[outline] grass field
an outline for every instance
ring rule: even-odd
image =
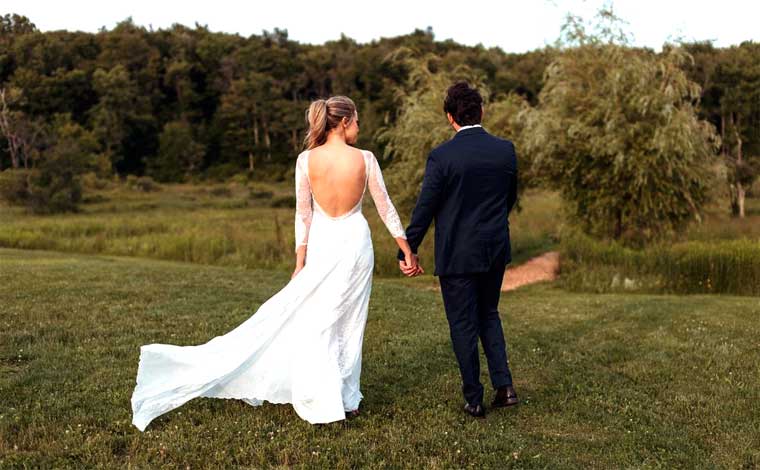
[[[760,456],[760,298],[723,296],[591,295],[566,292],[551,284],[539,284],[503,295],[501,308],[516,387],[523,401],[518,408],[493,412],[483,421],[470,420],[462,413],[459,381],[439,293],[412,287],[399,279],[375,279],[364,346],[362,385],[364,414],[355,420],[316,427],[300,420],[288,405],[253,407],[236,400],[196,399],[152,422],[145,434],[132,427],[130,405],[140,345],[148,343],[200,344],[237,326],[289,280],[282,270],[245,269],[132,258],[0,249],[0,468],[231,468],[235,467],[426,468],[472,467],[477,468],[757,468]]]

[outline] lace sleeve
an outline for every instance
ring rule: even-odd
[[[379,215],[391,234],[395,238],[400,237],[406,239],[406,235],[398,214],[387,192],[379,165],[378,161],[372,152],[366,150],[368,162],[367,167],[368,187],[373,200]]]
[[[300,154],[296,162],[295,177],[296,199],[295,222],[295,250],[297,251],[300,245],[307,245],[309,231],[312,219],[312,198],[308,175],[308,151]]]

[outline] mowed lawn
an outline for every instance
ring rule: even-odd
[[[375,280],[365,338],[362,383],[362,416],[351,421],[313,427],[300,419],[288,405],[267,405],[255,408],[236,400],[196,399],[154,421],[143,434],[131,425],[130,397],[134,386],[140,345],[149,343],[200,344],[237,326],[289,280],[288,273],[121,257],[0,249],[0,468],[122,467],[209,468],[259,467],[596,468],[626,467],[749,468],[760,466],[760,298],[710,296],[601,295],[567,293],[550,284],[536,285],[503,295],[501,306],[516,388],[523,402],[515,409],[490,411],[486,420],[477,421],[463,415],[460,385],[439,293],[401,279]]]

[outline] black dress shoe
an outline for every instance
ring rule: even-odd
[[[512,385],[506,385],[508,386],[501,387],[497,389],[497,392],[492,403],[492,407],[503,407],[515,405],[519,403],[519,401],[515,391]]]
[[[478,418],[485,418],[485,408],[481,404],[475,405],[465,404],[464,409],[467,413],[473,417]]]

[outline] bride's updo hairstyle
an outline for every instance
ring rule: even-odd
[[[309,128],[305,137],[304,144],[308,150],[325,143],[328,132],[339,125],[344,117],[350,122],[355,118],[356,112],[356,107],[354,102],[349,98],[345,96],[334,96],[327,99],[320,99],[312,102],[306,112],[306,118]]]

